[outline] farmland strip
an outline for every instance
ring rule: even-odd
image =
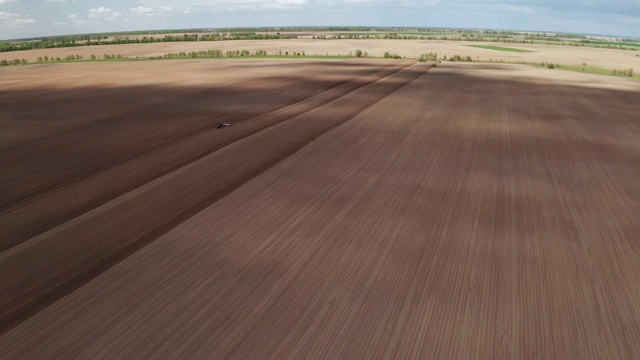
[[[250,82],[215,89],[125,88],[116,92],[126,106],[145,102],[144,98],[151,92],[161,99],[170,96],[171,100],[136,109],[127,113],[110,116],[105,119],[85,122],[64,133],[50,136],[2,149],[0,156],[0,214],[49,193],[107,169],[215,127],[217,121],[236,122],[252,118],[290,106],[363,75],[367,75],[377,70],[366,67],[340,68],[320,67],[318,71],[307,75],[309,81],[302,83],[300,75],[276,76],[256,79]],[[102,111],[102,107],[98,103],[89,118]],[[214,114],[215,118],[203,114]]]
[[[330,103],[243,139],[129,193],[33,239],[0,254],[0,278],[9,279],[0,285],[0,330],[5,331],[30,315],[85,283],[111,266],[249,180],[300,149],[321,135],[345,122],[426,72],[428,68],[423,64],[417,64],[372,83]]]
[[[406,67],[408,63],[403,62],[365,76],[335,86],[328,90],[297,103],[260,116],[235,123],[242,124],[218,132],[213,126],[186,138],[179,138],[175,143],[99,173],[42,196],[0,215],[0,222],[7,225],[0,227],[0,253],[14,246],[98,206],[116,197],[237,141],[281,122],[310,111],[380,79],[397,72]]]

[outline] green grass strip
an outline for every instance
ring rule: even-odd
[[[574,71],[588,73],[621,77],[626,78],[632,78],[640,80],[640,74],[635,74],[631,77],[618,75],[614,75],[612,70],[593,66],[574,65],[558,64],[554,64],[555,69]],[[480,63],[490,63],[509,64],[530,66],[539,67],[548,67],[544,63],[524,62],[493,61],[487,61],[481,60]]]
[[[612,75],[612,70],[607,69],[593,66],[572,65],[568,65],[558,64],[557,68],[561,69],[581,72],[599,74],[608,75]]]
[[[494,50],[498,51],[515,52],[533,52],[535,51],[521,49],[491,45],[466,45],[464,46]]]

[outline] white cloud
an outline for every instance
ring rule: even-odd
[[[34,24],[36,23],[36,20],[29,18],[16,18],[5,22],[5,27],[10,28],[19,28]]]
[[[71,14],[67,16],[67,19],[71,20],[75,20],[77,16],[75,15],[77,14]]]
[[[263,7],[268,8],[290,8],[299,7],[307,4],[309,0],[276,0],[274,1],[265,3]]]
[[[6,20],[11,19],[18,16],[18,14],[11,13],[5,12],[0,12],[0,20]]]
[[[108,8],[102,7],[98,7],[100,8],[90,9],[89,11],[88,18],[93,19],[104,19],[110,21],[116,20],[120,18],[125,14],[121,12],[115,12]]]
[[[129,8],[130,12],[137,14],[152,14],[154,11],[154,9],[150,7],[138,6],[140,7],[133,8]]]
[[[150,17],[164,13],[172,11],[173,9],[172,7],[166,6],[153,7],[145,6],[140,6],[133,8],[129,8],[130,14],[135,15],[141,15],[146,17]]]
[[[112,11],[110,8],[100,7],[99,8],[91,9],[89,11],[88,17],[91,18],[105,18],[112,15]]]
[[[529,7],[511,5],[507,5],[506,4],[502,5],[498,5],[497,9],[500,10],[508,12],[523,14],[533,14],[534,12],[533,8]]]
[[[252,3],[237,3],[224,2],[215,4],[207,10],[215,13],[220,12],[225,12],[240,11],[244,10],[247,11],[256,10],[260,8]]]
[[[305,0],[276,0],[275,3],[279,4],[277,5],[290,6],[298,6],[306,4],[309,1]]]
[[[53,25],[56,26],[67,26],[68,24],[68,22],[53,22]]]
[[[63,3],[74,2],[77,0],[47,0],[44,2],[49,3]]]
[[[21,0],[0,0],[0,5],[11,3],[19,2]]]
[[[124,14],[120,12],[114,12],[105,17],[106,20],[112,21],[117,19],[123,16]]]

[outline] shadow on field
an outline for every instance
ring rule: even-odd
[[[361,78],[373,71],[363,70],[349,73],[353,80],[340,70],[320,77],[312,72],[303,72],[294,76],[274,76],[217,88],[195,87],[140,87],[86,88],[70,90],[40,89],[25,91],[0,91],[0,106],[3,110],[0,155],[0,216],[40,200],[77,183],[107,171],[125,167],[132,161],[154,153],[163,154],[152,161],[143,161],[137,166],[64,199],[60,206],[34,215],[43,222],[39,227],[34,223],[19,229],[0,251],[14,246],[119,196],[254,134],[271,129],[282,122],[340,99],[351,92],[336,93],[323,102],[287,112],[288,108],[349,82],[354,90],[371,83]],[[448,114],[447,126],[467,127],[465,112],[480,108],[483,120],[493,126],[483,126],[483,145],[473,152],[475,162],[470,171],[507,174],[509,166],[523,167],[517,176],[546,178],[545,162],[540,162],[540,154],[552,154],[555,161],[574,171],[574,178],[588,181],[591,175],[584,169],[571,169],[575,163],[605,162],[631,180],[638,180],[638,171],[629,170],[629,164],[639,164],[640,123],[636,101],[640,92],[537,83],[505,78],[489,80],[454,71],[430,71],[426,78],[437,87],[426,86],[412,96],[415,102],[430,101],[436,107],[441,99],[452,94],[460,101],[454,115]],[[117,260],[94,266],[79,283],[84,283],[155,239],[265,170],[257,164],[255,171],[237,183],[225,184],[225,191],[203,198],[190,209],[172,209],[173,215],[185,212],[166,223],[146,219],[150,228],[143,241],[117,254]],[[435,127],[434,134],[442,130],[442,137],[430,136],[434,153],[478,139],[468,134],[452,134]],[[355,116],[376,103],[367,98],[352,96],[353,108],[343,108],[343,113]],[[12,320],[13,325],[61,296],[57,293],[43,295],[40,303]],[[302,143],[291,148],[295,151],[314,139],[291,138],[283,132],[281,142]],[[177,187],[212,180],[229,174],[221,171],[216,177],[187,179]],[[131,205],[127,212],[154,206],[157,198]],[[393,88],[381,97],[387,96],[408,82],[390,80],[384,85]],[[71,202],[94,196],[99,200],[72,209]],[[411,81],[426,71],[411,68],[403,70]],[[456,165],[458,153],[449,149],[445,163]],[[236,126],[223,130],[215,130],[216,122],[227,122]],[[510,68],[481,64],[476,69],[506,70]],[[47,223],[49,216],[67,211],[56,223]],[[176,144],[182,144],[179,153],[161,153]],[[60,292],[66,294],[82,284],[74,283]],[[233,165],[235,154],[219,160]],[[320,114],[313,114],[313,123],[325,121]],[[142,222],[142,211],[132,218],[133,223]],[[505,138],[508,134],[515,146],[508,147]],[[484,86],[486,81],[499,82],[499,86]],[[262,123],[255,119],[263,116],[273,116]],[[619,140],[624,136],[633,139],[631,144]],[[637,190],[631,181],[625,190]],[[439,121],[425,115],[425,121]],[[336,61],[336,68],[346,65]],[[539,167],[525,166],[537,162]]]
[[[309,73],[292,76],[275,76],[218,88],[164,87],[88,88],[73,90],[42,89],[25,91],[1,92],[0,106],[6,115],[0,120],[2,129],[0,151],[0,211],[46,189],[63,186],[111,167],[212,128],[219,122],[239,124],[294,105],[347,83],[366,85],[362,77],[373,72],[364,70],[348,72],[354,79],[347,79],[338,72],[332,79],[323,79]]]
[[[0,312],[4,314],[0,324],[5,330],[29,314],[74,289],[171,229],[312,141],[423,74],[425,70],[400,66],[377,71],[351,72],[352,81],[346,76],[337,76],[333,81],[316,78],[314,74],[291,77],[281,76],[259,79],[244,86],[229,86],[222,89],[137,87],[120,89],[118,100],[130,108],[116,107],[99,104],[98,116],[70,121],[60,114],[55,130],[32,133],[23,128],[23,142],[2,151],[2,162],[11,168],[2,183],[10,199],[21,192],[31,197],[8,203],[9,208],[0,215],[11,226],[1,229],[3,250],[9,249],[63,222],[79,216],[121,194],[126,193],[179,168],[183,170],[163,179],[162,186],[149,185],[145,191],[128,193],[133,198],[102,209],[98,213],[58,229],[63,231],[45,234],[47,241],[22,247],[11,254],[0,266],[15,274],[11,284],[5,284],[7,298],[0,298]],[[69,109],[69,104],[88,104],[76,98],[84,96],[104,96],[103,89],[83,90],[66,92],[42,91],[28,92],[56,110]],[[234,160],[226,147],[253,134],[253,139],[264,145],[264,149],[251,142],[236,146],[255,155]],[[282,140],[270,134],[279,134],[270,127],[311,112],[297,129],[286,122]],[[39,261],[40,271],[18,270],[36,256],[34,252],[47,254]],[[325,118],[315,110],[329,103],[333,114]],[[31,276],[45,273],[51,279],[42,282],[28,280]],[[223,130],[216,130],[217,121],[231,122],[234,126]],[[220,115],[214,120],[203,118],[202,113],[211,111]],[[202,158],[208,165],[184,166]],[[149,98],[166,100],[155,106],[149,104]],[[134,99],[140,98],[148,102],[141,107]],[[59,105],[46,96],[58,97]],[[366,85],[364,92],[351,93]],[[14,94],[19,100],[27,94]]]

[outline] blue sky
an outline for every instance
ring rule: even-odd
[[[640,0],[611,0],[571,1],[535,0],[520,1],[458,0],[451,1],[431,0],[253,0],[230,1],[222,0],[114,0],[0,0],[0,39],[8,39],[52,35],[132,30],[220,27],[336,25],[491,28],[498,29],[541,30],[640,37]]]

